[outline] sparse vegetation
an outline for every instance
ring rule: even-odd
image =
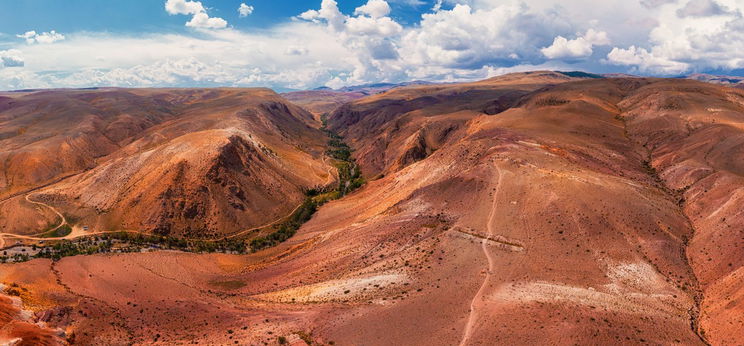
[[[210,282],[211,285],[225,289],[229,290],[233,290],[241,288],[247,285],[246,284],[246,283],[242,281],[238,280],[228,280],[226,281],[214,281]]]
[[[294,334],[295,334],[308,345],[312,345],[316,344],[313,339],[311,333],[309,333],[302,331],[295,331]]]
[[[72,231],[71,227],[67,224],[65,224],[57,228],[46,232],[40,235],[40,237],[47,238],[53,238],[64,237],[70,234]]]
[[[343,138],[327,128],[327,119],[324,114],[321,119],[323,125],[321,129],[329,138],[328,144],[330,148],[326,153],[337,161],[336,165],[339,176],[339,181],[338,190],[341,197],[362,186],[365,182],[361,176],[361,172],[358,166],[351,157],[352,153],[352,149],[347,144],[343,142]]]
[[[215,252],[243,254],[247,252],[248,248],[244,240],[226,238],[217,241],[205,240],[190,240],[173,237],[126,232],[114,232],[92,237],[83,237],[71,240],[61,240],[42,247],[38,247],[39,251],[35,255],[23,254],[8,255],[7,252],[0,256],[0,262],[23,262],[35,258],[48,258],[56,260],[66,257],[80,255],[89,255],[103,253],[126,253],[139,252],[150,249],[165,249],[201,253],[211,253]]]
[[[671,97],[670,98],[664,99],[662,103],[659,106],[659,110],[663,111],[665,110],[669,111],[680,110],[684,108],[682,102],[679,98]]]
[[[322,115],[321,119],[323,123],[321,129],[329,137],[327,154],[337,161],[335,165],[338,171],[339,181],[337,189],[326,192],[320,189],[313,188],[305,191],[307,197],[301,206],[284,222],[278,225],[275,231],[265,236],[254,238],[250,243],[251,250],[256,251],[276,245],[292,237],[303,224],[311,219],[318,207],[333,199],[337,199],[361,187],[365,182],[358,167],[351,156],[352,150],[344,141],[342,137],[326,128],[326,116]]]
[[[559,98],[555,96],[546,96],[548,97],[541,98],[535,101],[535,105],[540,106],[538,107],[553,106],[557,106],[569,103],[569,101],[564,99]]]
[[[312,188],[305,191],[306,199],[285,221],[273,226],[275,231],[253,239],[249,242],[235,238],[224,238],[216,241],[187,239],[162,235],[127,232],[114,232],[98,236],[59,241],[42,247],[36,255],[20,254],[0,256],[0,262],[22,262],[34,258],[49,258],[56,260],[70,256],[104,253],[118,253],[139,252],[149,249],[166,249],[200,253],[208,253],[217,252],[243,254],[250,250],[255,252],[278,244],[292,237],[303,224],[312,218],[318,207],[332,200],[340,198],[362,186],[365,182],[359,168],[351,157],[352,149],[344,143],[342,137],[327,129],[325,125],[325,117],[323,117],[323,130],[329,137],[327,154],[333,158],[339,174],[339,182],[336,188],[329,191],[319,188]],[[71,227],[66,224],[56,229],[48,231],[42,237],[54,238],[63,237],[71,233]]]
[[[293,236],[303,223],[309,220],[317,209],[318,203],[312,198],[308,197],[298,209],[290,216],[288,220],[280,224],[279,225],[277,230],[265,236],[255,238],[250,243],[250,247],[254,252],[280,243]]]

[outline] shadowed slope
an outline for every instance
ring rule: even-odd
[[[700,282],[702,305],[701,327],[709,341],[715,344],[731,344],[741,342],[739,332],[744,329],[744,277],[741,272],[744,265],[744,213],[742,208],[744,198],[744,91],[685,81],[664,81],[639,89],[633,96],[622,103],[629,134],[648,150],[650,164],[664,183],[679,196],[681,205],[695,232],[689,240],[687,254]]]
[[[508,75],[468,84],[433,85],[402,87],[341,106],[329,116],[329,128],[340,133],[358,151],[355,155],[366,176],[390,173],[426,157],[449,141],[456,141],[461,135],[466,122],[484,113],[495,114],[516,105],[523,96],[545,86],[578,79],[554,72],[533,72]]]
[[[10,149],[1,154],[6,156],[6,196],[38,188],[37,198],[53,203],[76,220],[97,230],[129,229],[195,237],[213,237],[236,232],[274,220],[290,212],[304,198],[301,190],[322,184],[328,180],[328,168],[322,159],[324,140],[311,115],[267,89],[133,89],[98,91],[50,91],[16,97],[12,107],[1,114],[16,135],[4,139]],[[21,196],[4,201],[3,219],[19,213],[33,215],[35,209],[21,201]],[[12,225],[7,221],[5,232],[39,232],[33,225]],[[54,143],[71,143],[75,137],[81,142],[69,146],[71,153]],[[31,111],[41,103],[50,108],[39,115]],[[44,173],[30,174],[23,169],[27,164],[32,166]],[[95,147],[97,151],[85,150]]]

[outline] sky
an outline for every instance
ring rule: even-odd
[[[447,82],[483,79],[506,73],[530,70],[579,70],[597,73],[625,73],[641,75],[672,76],[694,73],[744,75],[744,0],[334,0],[19,0],[0,0],[0,90],[99,86],[144,87],[262,86],[281,90],[308,89],[323,86],[335,88],[369,83],[421,80]]]

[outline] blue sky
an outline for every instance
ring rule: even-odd
[[[0,5],[0,13],[14,14],[0,20],[0,32],[8,34],[25,32],[30,30],[41,31],[57,30],[57,32],[104,31],[127,33],[174,31],[186,32],[182,17],[170,15],[164,10],[164,0],[116,0],[104,1],[82,0],[1,0]],[[202,2],[212,16],[223,18],[229,22],[230,26],[240,29],[266,28],[281,22],[289,21],[293,17],[311,8],[319,7],[321,1],[295,0],[279,1],[273,0],[233,1],[229,0],[211,1],[207,0]],[[397,13],[404,14],[406,20],[415,21],[418,17],[417,12],[425,6],[410,6],[403,3],[392,3],[401,10]],[[342,11],[349,12],[364,4],[364,0],[342,1],[339,6]],[[250,17],[240,18],[236,10],[242,2],[254,7],[254,11]]]
[[[602,73],[610,72],[668,76],[700,72],[741,75],[744,64],[744,0],[431,0],[306,0],[298,1],[254,0],[111,0],[0,0],[0,89],[107,86],[138,87],[181,86],[266,86],[281,90],[410,80],[455,81],[479,79],[509,72],[540,69],[581,70]]]

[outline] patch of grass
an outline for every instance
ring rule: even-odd
[[[72,228],[67,224],[65,224],[53,230],[49,231],[48,231],[40,235],[40,237],[45,238],[55,238],[64,237],[68,235],[72,232]]]
[[[242,281],[238,280],[228,280],[224,281],[215,281],[209,282],[210,285],[229,290],[233,290],[242,288],[242,287],[246,286],[246,283]]]

